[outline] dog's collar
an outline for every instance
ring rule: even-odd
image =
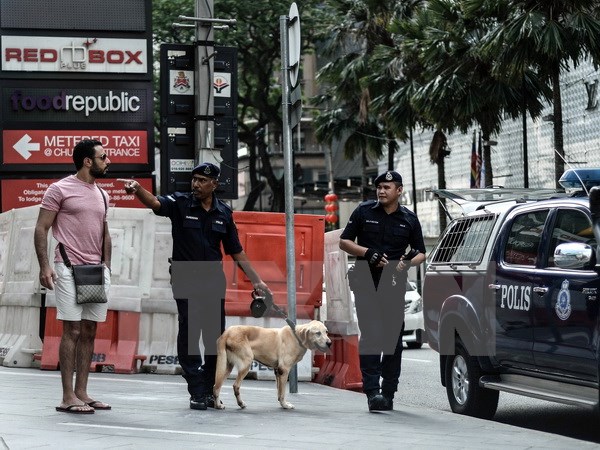
[[[296,333],[296,324],[286,315],[284,316],[286,322],[290,327],[292,329],[292,333],[300,345],[300,347],[305,348],[308,350],[308,348],[304,346],[304,345]],[[282,313],[281,309],[277,308]],[[276,307],[278,305],[272,304]]]
[[[301,347],[305,349],[308,349],[302,342],[296,333],[296,324],[289,318],[285,312],[274,303],[272,303],[272,307],[283,317],[291,329],[294,336],[298,342]]]
[[[296,327],[292,325],[294,324],[289,322],[291,322],[290,320],[288,323],[292,331],[292,333],[298,342],[301,347],[305,349],[308,349],[302,342],[299,337],[296,333],[295,328]],[[286,319],[287,322],[290,319]]]

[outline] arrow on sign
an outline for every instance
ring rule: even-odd
[[[14,144],[13,148],[26,160],[30,158],[31,152],[40,150],[40,143],[34,143],[30,142],[32,138],[26,133],[18,142]]]

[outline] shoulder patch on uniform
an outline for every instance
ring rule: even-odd
[[[416,217],[416,214],[411,210],[403,206],[401,206],[401,209],[403,213],[407,213],[408,214]]]
[[[220,200],[218,200],[219,204],[225,207],[227,210],[232,211],[233,211],[232,207],[228,204]]]
[[[359,207],[372,206],[376,204],[378,202],[375,200],[368,200],[361,202],[359,205]]]

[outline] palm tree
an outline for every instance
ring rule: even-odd
[[[532,117],[538,117],[543,112],[543,101],[550,93],[530,69],[524,71],[524,83],[498,76],[494,72],[493,60],[485,56],[479,47],[490,26],[480,10],[480,16],[468,15],[460,3],[453,0],[431,0],[412,25],[404,28],[406,34],[403,45],[408,48],[418,48],[427,79],[412,97],[412,104],[419,114],[438,130],[448,132],[460,131],[465,134],[474,126],[480,127],[484,143],[500,131],[504,117],[519,118],[524,105]],[[490,144],[484,145],[485,185],[493,185]]]
[[[596,66],[600,64],[600,3],[595,0],[498,0],[490,17],[494,19],[490,34],[483,39],[486,43],[484,49],[488,55],[494,55],[496,59],[494,72],[498,75],[519,80],[529,70],[533,69],[546,80],[552,91],[555,157],[555,176],[557,188],[559,178],[564,171],[564,153],[562,108],[560,82],[560,72],[575,67],[585,58],[589,56]],[[470,15],[480,14],[479,9],[490,3],[485,0],[465,0],[464,3]]]
[[[315,103],[323,105],[332,105],[333,109],[321,113],[315,120],[317,139],[330,144],[334,140],[347,136],[344,147],[346,158],[353,159],[360,154],[363,162],[363,196],[366,196],[366,167],[367,153],[379,159],[383,152],[383,147],[387,142],[392,162],[396,144],[392,134],[378,115],[372,111],[370,87],[367,80],[372,70],[370,62],[374,50],[377,45],[393,45],[393,41],[387,27],[395,13],[396,2],[376,0],[335,0],[327,3],[332,13],[341,16],[337,23],[323,32],[324,42],[323,55],[333,59],[319,71],[318,78],[325,86],[325,93],[316,98]]]
[[[335,108],[327,108],[315,118],[315,131],[317,139],[321,142],[331,145],[336,140],[344,140],[344,155],[346,159],[353,160],[359,156],[362,164],[362,197],[366,200],[368,193],[366,189],[368,181],[366,171],[368,164],[368,154],[377,159],[382,156],[383,141],[379,138],[382,132],[381,126],[373,116],[360,111],[360,102],[356,100],[352,94],[358,90],[356,84],[358,80],[352,75],[360,72],[350,69],[357,64],[349,63],[343,69],[333,66],[337,64],[345,65],[344,57],[339,60],[328,64],[319,71],[319,81],[325,81],[330,87],[326,93],[315,99],[316,104],[325,105],[335,105]]]

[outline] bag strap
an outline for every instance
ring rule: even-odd
[[[106,223],[104,220],[103,222],[102,238],[101,255],[101,263],[104,263],[105,255],[104,247],[105,241]],[[96,184],[97,187],[100,192],[101,196],[102,196],[105,208],[105,215],[107,212],[108,208],[107,201],[104,194],[99,186]]]
[[[59,245],[59,250],[63,259],[64,263],[66,267],[70,268],[73,266],[68,258],[68,257],[64,248],[63,244],[59,242],[58,247]]]
[[[59,242],[58,247],[66,267],[71,268],[72,265],[68,257],[64,248],[63,244]],[[102,244],[101,248],[102,250],[101,259],[101,263],[104,263],[105,253],[104,249],[105,239],[105,223],[103,220],[102,240]],[[108,207],[107,203],[106,198],[100,187],[96,185],[100,192],[104,202],[105,210],[106,214]]]

